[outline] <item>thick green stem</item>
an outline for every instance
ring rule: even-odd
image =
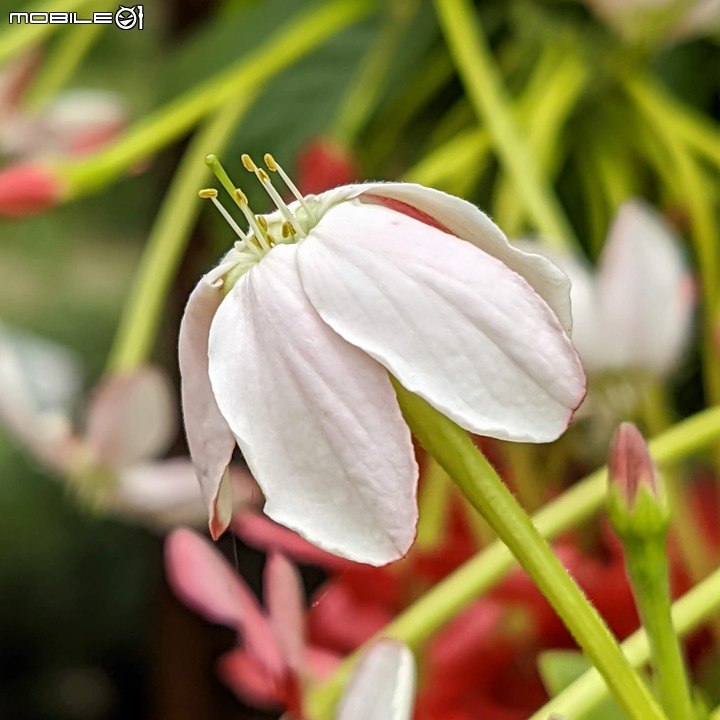
[[[432,454],[517,559],[556,611],[588,658],[604,677],[615,697],[631,718],[638,720],[660,720],[664,715],[640,677],[628,664],[615,639],[597,612],[568,573],[501,479],[464,430],[436,410],[424,400],[396,384],[396,391],[401,409],[410,429],[426,450]]]
[[[515,185],[520,199],[525,205],[529,215],[542,235],[562,248],[574,244],[574,234],[557,199],[541,173],[537,160],[520,130],[505,95],[501,76],[479,25],[477,16],[469,0],[435,0],[436,12],[470,101],[481,123],[486,125],[502,164]]]
[[[672,621],[674,630],[681,638],[695,630],[714,614],[720,612],[720,568],[714,573],[691,589],[681,598],[672,605]],[[608,690],[602,678],[594,668],[584,674],[533,715],[529,720],[547,720],[554,712],[563,717],[580,718],[597,707],[598,703],[606,697]],[[650,645],[647,633],[641,628],[625,640],[622,644],[623,651],[633,667],[640,667],[649,661],[650,655]]]
[[[418,649],[436,632],[504,578],[514,565],[514,559],[508,548],[499,540],[489,545],[411,605],[379,633],[379,636],[396,638]],[[551,539],[587,520],[601,508],[606,497],[607,469],[603,468],[588,476],[548,504],[533,516],[533,523],[543,537]],[[649,443],[650,454],[658,465],[673,463],[708,446],[720,437],[720,406],[699,413],[677,424]],[[324,683],[312,691],[311,700],[320,717],[325,717],[336,700],[352,666],[358,655],[357,651]],[[599,675],[601,695],[605,687]],[[542,715],[534,720],[547,720],[547,715]]]
[[[661,534],[648,538],[627,539],[623,541],[627,568],[640,617],[649,639],[653,665],[656,675],[656,685],[661,702],[670,720],[690,720],[694,715],[689,684],[679,642],[672,625],[670,591],[665,535]]]
[[[100,188],[118,177],[130,168],[189,131],[199,120],[245,93],[253,94],[266,82],[288,66],[319,46],[322,42],[368,13],[371,6],[364,0],[335,0],[304,12],[298,17],[294,17],[259,48],[208,80],[132,126],[116,143],[86,159],[59,164],[56,169],[69,186],[68,197],[73,198]]]

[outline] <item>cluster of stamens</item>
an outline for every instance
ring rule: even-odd
[[[270,228],[265,216],[253,213],[249,206],[248,198],[242,190],[235,186],[215,155],[207,155],[206,163],[238,207],[248,222],[248,231],[244,232],[231,215],[218,199],[218,190],[214,188],[205,188],[198,193],[201,198],[210,199],[239,238],[235,248],[241,251],[246,249],[260,258],[279,242],[292,242],[297,238],[304,238],[307,234],[307,224],[295,215],[273,185],[269,175],[264,169],[257,166],[247,153],[241,156],[243,167],[254,174],[270,197],[284,219],[279,228],[279,234]],[[289,190],[295,197],[304,211],[306,220],[312,217],[311,209],[295,185],[270,153],[266,153],[263,157],[268,170],[279,175]]]

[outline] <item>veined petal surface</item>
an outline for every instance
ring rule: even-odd
[[[377,198],[403,203],[427,215],[454,235],[473,244],[488,254],[496,258],[523,277],[554,311],[566,332],[572,328],[572,317],[569,296],[569,281],[564,272],[546,258],[530,250],[525,252],[511,245],[502,231],[488,216],[472,203],[441,191],[413,183],[384,182],[349,185],[332,190],[325,194],[329,198],[328,204],[343,199],[359,198],[363,201],[372,202]]]
[[[403,420],[385,368],[339,336],[321,320],[302,289],[296,265],[297,245],[278,245],[240,279],[218,309],[211,328],[209,350],[209,373],[218,406],[236,437],[247,462],[266,498],[265,513],[278,522],[291,528],[324,549],[361,562],[381,565],[405,555],[414,538],[417,517],[416,498],[417,471],[409,431]]]
[[[298,247],[298,264],[303,287],[321,318],[350,343],[361,348],[385,366],[410,391],[416,393],[467,430],[502,439],[536,442],[552,441],[563,432],[585,393],[584,374],[578,357],[554,312],[523,278],[494,257],[449,234],[383,206],[349,201],[333,207]]]

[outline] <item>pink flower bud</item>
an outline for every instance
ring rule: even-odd
[[[9,217],[21,217],[40,213],[55,206],[63,195],[63,188],[59,178],[46,166],[38,164],[27,164],[23,163],[10,166],[0,170],[0,214]]]
[[[298,157],[299,187],[303,194],[317,194],[336,187],[357,181],[359,173],[356,163],[348,151],[340,145],[328,139],[320,139],[308,144]]]
[[[640,432],[634,424],[627,422],[620,425],[612,441],[609,459],[609,475],[611,483],[615,484],[628,508],[632,508],[641,485],[645,485],[654,495],[659,494],[656,473],[653,461],[649,454],[645,440]]]

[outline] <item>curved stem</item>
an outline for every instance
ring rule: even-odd
[[[574,233],[560,205],[540,171],[539,165],[526,140],[520,131],[505,96],[502,80],[480,28],[477,17],[469,0],[435,0],[436,11],[449,47],[457,65],[459,74],[480,122],[486,126],[504,168],[513,181],[529,215],[543,236],[563,248],[574,244]]]
[[[356,21],[369,12],[371,6],[364,0],[335,0],[304,12],[293,18],[257,50],[242,58],[213,77],[132,126],[117,142],[94,155],[74,162],[59,163],[55,168],[69,185],[69,198],[74,198],[97,189],[114,180],[128,169],[188,132],[198,121],[243,93],[253,93],[272,77],[317,47],[334,34]]]
[[[501,541],[495,541],[488,546],[412,604],[380,632],[379,636],[396,638],[417,649],[436,632],[465,609],[476,599],[500,582],[513,567],[515,558]],[[551,539],[587,520],[603,506],[607,485],[607,469],[601,468],[585,478],[544,507],[532,517],[533,524],[543,537]],[[658,465],[673,463],[715,442],[720,436],[720,405],[703,411],[675,425],[649,443],[650,454]],[[327,712],[337,698],[359,651],[355,651],[331,677],[312,692],[311,701],[320,713]]]
[[[246,94],[243,98],[232,103],[223,109],[197,133],[185,152],[166,195],[149,236],[135,280],[118,328],[108,362],[108,372],[127,371],[142,364],[150,352],[169,289],[185,250],[192,228],[200,213],[203,204],[197,199],[197,192],[208,173],[205,158],[210,152],[220,152],[229,141],[236,125],[255,99],[255,94]]]
[[[665,716],[639,675],[629,666],[617,642],[596,610],[590,603],[498,475],[465,431],[423,400],[394,383],[401,409],[410,429],[426,450],[432,454],[517,559],[558,614],[587,657],[603,676],[615,697],[630,717],[636,720],[662,720]]]

